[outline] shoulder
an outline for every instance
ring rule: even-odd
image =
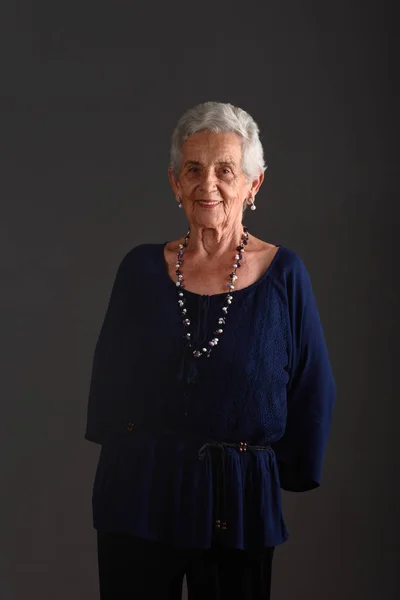
[[[162,251],[164,244],[155,244],[145,243],[133,247],[124,254],[120,260],[116,270],[115,281],[116,285],[131,285],[133,281],[142,276],[144,273],[151,274],[158,264],[157,259],[158,256]]]
[[[299,253],[293,249],[286,246],[281,245],[278,249],[279,257],[279,261],[277,261],[277,269],[283,276],[287,276],[290,274],[297,274],[307,269],[305,263]]]
[[[277,245],[270,243],[252,236],[252,249],[261,256],[262,256],[266,267],[270,266],[270,271],[275,277],[279,276],[284,277],[290,273],[297,272],[305,269],[305,265],[299,254],[294,250],[286,246],[277,244]]]
[[[151,263],[154,259],[162,250],[165,244],[159,243],[144,243],[133,247],[123,256],[119,264],[119,268],[131,268],[135,266],[140,267],[143,263],[143,261]]]
[[[287,301],[289,297],[298,296],[302,296],[312,289],[310,275],[307,267],[301,255],[293,249],[283,245],[280,245],[271,265],[270,276],[275,287],[285,299]]]

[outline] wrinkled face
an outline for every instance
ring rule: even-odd
[[[206,227],[228,227],[232,224],[242,220],[244,202],[252,191],[253,198],[255,190],[250,181],[245,176],[241,168],[242,154],[240,137],[233,133],[200,132],[189,137],[182,146],[182,166],[177,180],[169,173],[170,179],[175,195],[180,197],[187,216],[190,223]]]

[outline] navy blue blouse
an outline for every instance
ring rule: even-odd
[[[94,354],[85,439],[102,445],[92,495],[93,525],[97,530],[122,532],[187,548],[209,548],[215,535],[222,546],[247,550],[280,544],[288,538],[281,507],[281,490],[306,491],[320,486],[323,457],[327,442],[336,390],[322,328],[309,275],[302,260],[295,251],[280,245],[270,266],[260,279],[246,288],[234,291],[223,334],[209,358],[195,359],[183,340],[184,328],[178,304],[177,289],[166,269],[162,244],[142,244],[129,251],[119,266]],[[206,296],[185,291],[195,348],[212,338],[225,294]]]

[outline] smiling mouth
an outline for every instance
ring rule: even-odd
[[[217,205],[221,202],[219,201],[205,201],[199,200],[198,202],[201,206],[208,207],[212,207]]]

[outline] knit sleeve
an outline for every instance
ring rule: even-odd
[[[313,489],[320,485],[323,460],[331,423],[333,406],[335,401],[336,389],[322,327],[309,274],[301,258],[296,254],[296,260],[286,276],[286,286],[289,332],[289,380],[287,386],[287,415],[286,428],[282,437],[274,445],[279,467],[281,487],[289,491],[305,491]]]
[[[133,249],[124,257],[117,270],[109,299],[108,304],[94,351],[88,400],[85,439],[94,443],[103,444],[111,437],[118,421],[118,402],[124,395],[124,390],[127,386],[127,375],[130,371],[126,364],[128,354],[125,347],[127,342],[126,330],[129,317],[129,306],[132,300],[134,280],[133,265]]]

